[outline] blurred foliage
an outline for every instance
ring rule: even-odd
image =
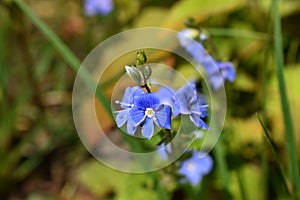
[[[115,0],[115,9],[107,16],[86,17],[82,10],[82,0],[28,0],[24,1],[37,16],[46,23],[81,60],[99,43],[109,37],[122,31],[138,27],[154,26],[181,30],[187,17],[193,17],[209,32],[220,57],[225,60],[231,60],[236,64],[237,80],[232,84],[226,84],[228,110],[224,132],[220,139],[222,157],[219,162],[226,162],[221,171],[217,160],[213,173],[205,177],[201,186],[194,188],[176,182],[178,177],[170,172],[172,166],[157,172],[154,177],[148,174],[138,175],[121,173],[100,164],[86,152],[76,133],[72,118],[71,98],[73,84],[76,73],[64,58],[12,0],[0,1],[0,155],[0,199],[145,199],[160,199],[163,192],[165,199],[195,199],[199,196],[205,199],[287,199],[278,172],[279,168],[263,137],[262,129],[255,115],[256,112],[263,113],[264,119],[284,168],[287,171],[286,145],[284,130],[283,116],[280,106],[280,99],[275,72],[275,65],[273,51],[272,19],[270,10],[271,0],[168,0],[164,1],[152,0]],[[299,31],[300,1],[296,0],[281,1],[279,3],[282,22],[286,84],[299,153],[300,113],[299,82],[300,64]],[[123,66],[133,61],[134,57],[129,54],[113,62],[101,83],[108,97],[111,93],[114,82],[123,72]],[[149,59],[158,60],[176,68],[187,77],[191,77],[194,73],[192,68],[176,56],[164,52]],[[114,125],[108,116],[102,116],[106,113],[102,105],[97,103],[97,114],[101,117],[106,131],[111,131]],[[86,134],[90,135],[93,142],[93,130],[88,130],[88,119],[86,125]],[[228,182],[224,182],[224,173],[228,173]],[[215,160],[219,154],[213,153]]]

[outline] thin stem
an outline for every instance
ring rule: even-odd
[[[142,86],[141,87],[146,89],[148,93],[151,93],[151,90],[149,86],[147,85],[149,84],[146,84]]]
[[[278,0],[273,0],[272,5],[274,24],[274,50],[276,66],[276,73],[278,81],[278,86],[280,94],[281,102],[281,109],[282,109],[285,128],[285,133],[287,145],[286,144],[287,149],[287,153],[289,169],[289,176],[292,182],[293,187],[292,194],[294,199],[299,199],[300,183],[298,158],[297,147],[295,141],[294,132],[293,127],[288,98],[286,91],[284,75],[284,66],[283,51],[282,42],[281,23],[280,14],[279,16]]]
[[[291,197],[290,190],[289,192],[288,186],[287,179],[282,166],[278,155],[277,154],[275,149],[276,149],[275,145],[270,136],[267,130],[267,129],[264,124],[258,113],[256,113],[258,119],[263,129],[264,136],[266,140],[269,144],[271,148],[272,153],[279,167],[279,171],[282,179],[283,181],[283,185],[286,191],[289,196],[290,197]]]

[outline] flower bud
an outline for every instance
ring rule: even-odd
[[[147,62],[147,58],[145,52],[143,51],[139,52],[137,52],[136,60],[136,64],[137,66],[145,64]]]
[[[136,67],[132,66],[125,66],[125,69],[128,75],[135,81],[139,84],[141,83],[142,79],[142,77],[140,73]]]
[[[140,68],[143,75],[144,79],[148,80],[150,77],[152,73],[152,70],[150,66],[148,65],[143,65],[145,66],[141,66]]]

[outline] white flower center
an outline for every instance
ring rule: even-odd
[[[155,113],[153,109],[151,108],[146,108],[145,115],[150,118],[153,117]]]
[[[193,171],[195,168],[196,167],[194,162],[190,161],[191,162],[188,162],[187,166],[188,170]]]

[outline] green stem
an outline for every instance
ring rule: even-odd
[[[300,194],[300,189],[299,166],[298,161],[297,154],[298,156],[295,140],[293,127],[291,114],[290,112],[289,103],[285,88],[285,82],[283,72],[284,66],[282,42],[281,23],[278,6],[278,0],[272,0],[272,6],[274,21],[274,46],[276,66],[276,72],[278,81],[278,85],[281,99],[281,106],[283,114],[285,127],[285,134],[287,145],[287,154],[289,169],[289,177],[291,178],[293,190],[292,189],[293,198],[298,200],[297,193]]]
[[[222,182],[222,189],[224,193],[225,197],[225,199],[232,199],[230,193],[229,187],[230,183],[230,179],[229,174],[228,167],[226,162],[224,145],[222,140],[220,138],[217,145],[215,147],[213,152],[216,159],[216,165],[218,169]]]
[[[270,145],[272,153],[276,161],[278,166],[279,166],[279,170],[281,178],[283,182],[283,185],[286,191],[290,198],[291,196],[291,195],[289,191],[286,177],[278,155],[277,154],[275,149],[276,149],[275,145],[270,136],[263,122],[258,113],[257,112],[257,117],[263,129],[264,136],[269,145]]]

